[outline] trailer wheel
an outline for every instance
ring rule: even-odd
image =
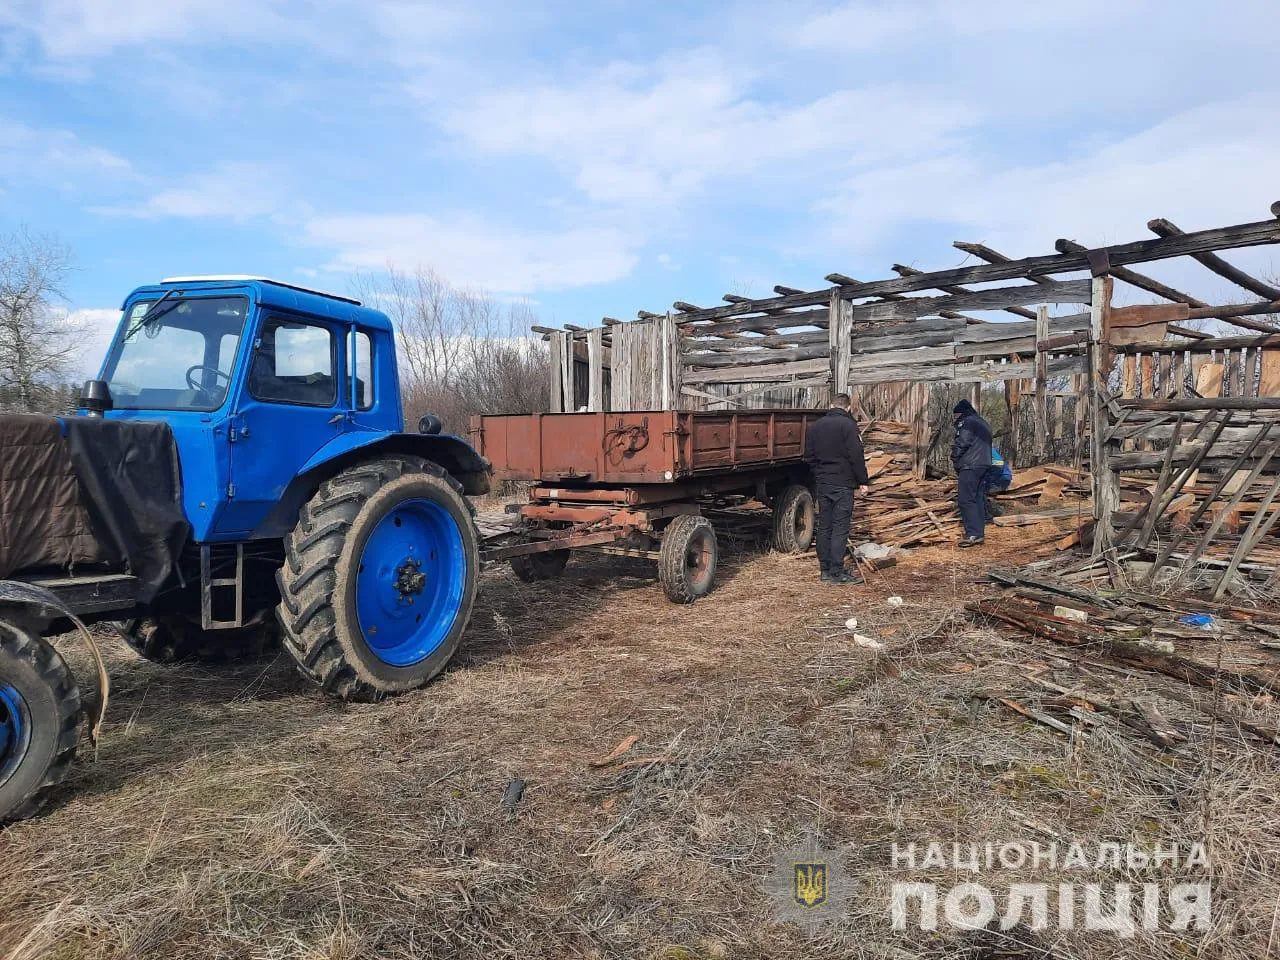
[[[662,537],[659,562],[660,581],[669,599],[677,603],[691,603],[711,590],[714,580],[718,556],[717,539],[711,523],[704,517],[696,515],[679,515],[667,525]]]
[[[80,695],[75,680],[61,656],[45,639],[33,637],[13,625],[0,620],[0,822],[30,816],[39,809],[48,788],[63,780],[72,762],[77,747]]]
[[[175,615],[129,621],[121,632],[130,648],[148,660],[163,664],[185,662],[226,663],[258,657],[279,643],[279,629],[274,617],[265,622],[234,629],[205,631],[196,624]]]
[[[814,496],[811,490],[803,485],[796,484],[786,487],[774,504],[774,548],[780,552],[796,554],[805,552],[812,544],[816,525]]]
[[[547,552],[515,556],[510,559],[510,565],[517,578],[524,582],[531,582],[556,578],[562,575],[570,558],[570,550],[557,550]]]
[[[436,464],[413,457],[392,456],[347,467],[325,483],[302,509],[296,527],[285,539],[286,560],[277,577],[282,599],[278,609],[285,647],[304,675],[330,693],[346,700],[370,700],[423,686],[443,668],[458,647],[474,603],[479,556],[471,510],[459,484]]]

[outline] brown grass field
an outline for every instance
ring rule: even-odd
[[[714,957],[1263,957],[1280,947],[1280,768],[1275,750],[1159,691],[1195,698],[1212,695],[1148,675],[1079,665],[1048,644],[971,620],[962,605],[996,589],[981,579],[983,564],[1017,565],[1028,552],[1013,530],[994,530],[985,552],[923,549],[856,589],[820,585],[811,560],[746,551],[724,557],[717,590],[688,608],[666,603],[650,563],[599,557],[575,558],[563,580],[523,585],[503,567],[486,571],[469,635],[452,666],[426,689],[371,706],[332,703],[303,684],[282,657],[226,668],[155,666],[109,641],[114,689],[108,726],[38,818],[0,830],[0,958],[103,958]],[[1131,938],[1080,930],[893,931],[888,918],[889,843],[1008,840],[1208,843],[1214,898],[1209,932],[1139,931]],[[1189,739],[1165,751],[1119,724],[1093,719],[1068,738],[993,701],[1003,695],[1033,706],[1051,693],[1028,678],[1154,699]],[[813,932],[782,920],[766,887],[775,860],[809,832],[843,853],[854,896]],[[1258,723],[1280,723],[1280,710],[1267,697],[1231,705]],[[857,645],[844,622],[853,615],[884,651]],[[502,805],[513,777],[528,784],[514,811]],[[592,766],[629,737],[637,740],[616,762]],[[1091,880],[1127,879],[1103,868]]]

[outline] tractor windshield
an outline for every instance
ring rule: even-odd
[[[248,306],[246,297],[187,298],[171,296],[132,304],[111,349],[103,377],[108,381],[114,408],[123,409],[212,411],[222,404],[228,388]]]

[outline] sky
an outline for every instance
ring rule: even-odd
[[[1163,215],[1187,230],[1264,219],[1280,192],[1280,73],[1274,69],[1280,7],[1274,0],[1077,0],[1071,4],[946,0],[829,3],[419,2],[384,0],[0,0],[0,232],[21,224],[59,237],[75,254],[67,307],[106,331],[131,287],[173,274],[250,273],[346,292],[355,272],[430,267],[456,284],[530,302],[544,324],[590,324],[684,301],[712,305],[726,292],[763,296],[777,283],[814,290],[831,271],[877,280],[896,262],[934,270],[966,262],[951,240],[982,241],[1014,257],[1050,252],[1058,236],[1094,245],[1147,238],[1146,220]],[[1195,264],[1162,275],[1211,296],[1221,285]],[[1231,254],[1244,267],[1280,274],[1273,251]]]

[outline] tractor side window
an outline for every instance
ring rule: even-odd
[[[353,340],[352,369],[356,378],[356,392],[357,410],[370,410],[373,405],[373,375],[371,342],[367,333],[356,331]]]
[[[337,399],[337,384],[335,374],[336,337],[332,331],[323,326],[279,318],[270,318],[263,326],[256,348],[249,380],[249,390],[256,399],[273,402],[317,406],[333,406]]]

